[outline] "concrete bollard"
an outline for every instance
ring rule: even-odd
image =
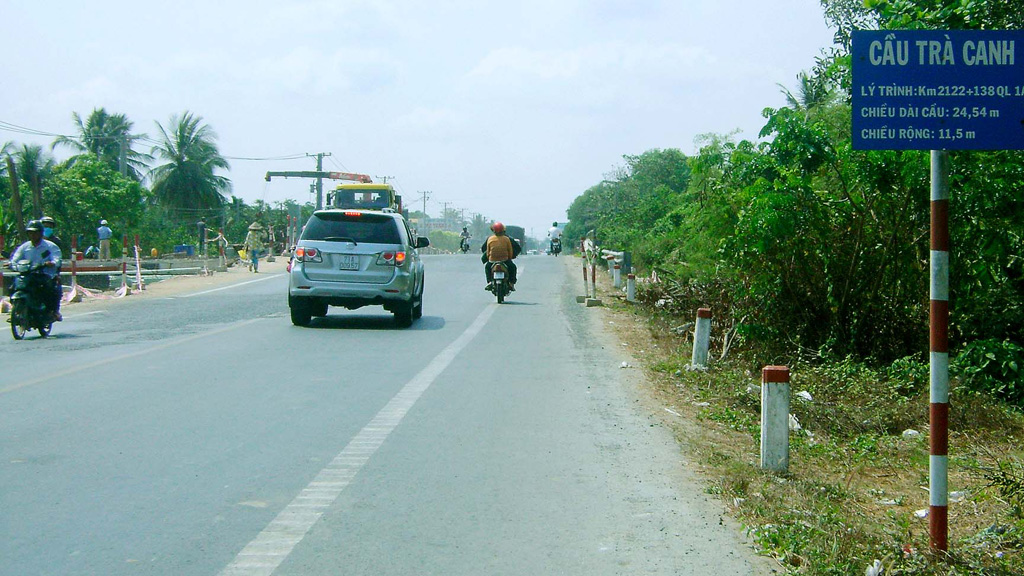
[[[691,360],[691,365],[704,367],[707,366],[709,348],[710,336],[711,312],[709,308],[700,308],[697,312],[697,319],[695,325],[693,350]]]
[[[613,266],[613,286],[618,289],[622,287],[621,267],[618,263]]]
[[[762,372],[761,401],[761,443],[760,464],[761,468],[779,472],[787,472],[789,463],[789,419],[790,397],[790,373],[787,366],[765,366]]]
[[[636,302],[636,288],[635,275],[631,273],[627,274],[627,302]]]

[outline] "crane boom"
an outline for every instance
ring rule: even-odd
[[[370,175],[342,172],[314,171],[268,171],[265,176],[265,180],[269,182],[274,177],[282,177],[287,178],[291,177],[306,178],[323,178],[335,180],[342,180],[353,181],[363,183],[373,183]]]

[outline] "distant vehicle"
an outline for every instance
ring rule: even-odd
[[[417,250],[429,246],[428,238],[414,236],[402,214],[393,211],[328,209],[314,212],[305,227],[296,246],[290,267],[288,299],[292,323],[298,326],[308,326],[314,316],[321,317],[327,315],[329,306],[340,306],[350,309],[376,304],[393,313],[397,325],[405,327],[423,315],[424,267]]]
[[[510,225],[506,225],[506,234],[519,244],[520,248],[524,250],[526,249],[526,238],[525,229],[522,227]]]
[[[388,184],[364,182],[352,184],[339,184],[333,192],[328,194],[328,204],[334,208],[345,209],[356,209],[392,211],[402,214],[401,196],[397,195],[393,187]]]

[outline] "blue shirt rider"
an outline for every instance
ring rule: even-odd
[[[62,257],[60,248],[54,243],[43,238],[44,228],[39,221],[30,221],[25,230],[29,240],[17,248],[10,258],[10,262],[29,261],[32,266],[43,266],[43,273],[52,280],[51,289],[47,304],[53,315],[54,322],[63,320],[59,311],[62,294],[62,290],[58,282]]]

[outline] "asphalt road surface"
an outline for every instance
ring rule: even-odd
[[[575,304],[576,271],[561,259],[539,256],[521,258],[521,287],[500,307],[484,289],[483,269],[475,256],[428,256],[424,317],[408,329],[399,329],[382,309],[338,310],[302,329],[289,323],[285,277],[279,273],[244,277],[247,283],[156,299],[125,299],[83,314],[70,307],[50,339],[0,337],[0,575],[328,575],[442,575],[767,574],[767,561],[754,555],[695,481],[669,431],[650,413],[633,371],[619,369],[621,350],[603,329],[599,313]]]

